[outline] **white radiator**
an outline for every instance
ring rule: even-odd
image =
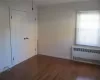
[[[95,64],[99,64],[100,66],[100,48],[86,47],[82,46],[84,47],[80,46],[73,46],[72,49],[72,60],[78,61],[91,63]]]

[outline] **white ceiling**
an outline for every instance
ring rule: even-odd
[[[90,0],[32,0],[34,1],[36,5],[45,5],[58,4],[63,3],[74,2],[87,1],[92,1]],[[7,1],[33,1],[31,0],[4,0]]]
[[[38,5],[44,5],[57,4],[64,3],[73,2],[86,1],[91,1],[89,0],[32,0]]]

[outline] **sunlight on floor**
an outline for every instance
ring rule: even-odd
[[[95,80],[97,79],[86,77],[77,77],[76,80]]]

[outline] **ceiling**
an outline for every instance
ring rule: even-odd
[[[90,0],[32,0],[34,1],[36,5],[45,5],[58,4],[63,3],[74,2],[87,1],[92,1]],[[33,1],[31,0],[4,0],[7,1]]]
[[[86,1],[91,1],[89,0],[32,0],[38,5],[44,5],[57,4],[64,3],[73,2]]]

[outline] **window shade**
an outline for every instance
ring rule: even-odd
[[[91,46],[95,46],[100,47],[100,15],[99,11],[88,11],[84,12],[79,12],[77,15],[77,20],[76,35],[76,44],[83,45]]]

